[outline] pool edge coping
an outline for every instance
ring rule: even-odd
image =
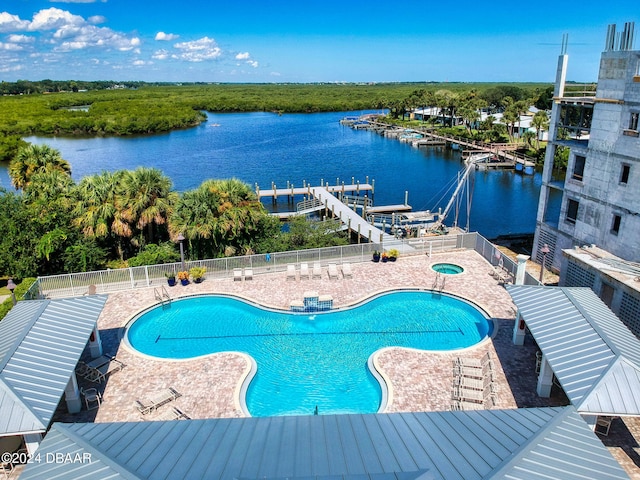
[[[327,313],[354,308],[375,298],[392,292],[422,292],[448,296],[465,302],[479,310],[486,320],[492,324],[492,330],[491,335],[484,338],[479,342],[468,347],[444,351],[434,350],[426,350],[407,347],[394,346],[384,347],[375,351],[368,357],[367,366],[381,388],[381,397],[380,405],[376,413],[384,413],[393,402],[393,385],[390,379],[379,364],[379,356],[386,351],[393,349],[440,354],[472,350],[481,346],[496,336],[499,325],[498,320],[489,314],[489,310],[482,305],[463,296],[445,291],[440,292],[427,288],[411,286],[407,287],[384,289],[378,290],[361,299],[327,311],[314,313]],[[233,399],[234,407],[247,417],[252,417],[248,410],[246,402],[246,394],[250,384],[257,372],[257,364],[254,358],[243,352],[231,350],[222,352],[215,352],[189,358],[161,358],[152,356],[139,351],[130,344],[126,334],[127,330],[138,317],[147,311],[162,305],[162,302],[155,301],[140,309],[130,317],[124,325],[119,328],[118,337],[125,348],[132,354],[157,361],[180,362],[192,361],[221,354],[234,354],[244,359],[247,365],[237,381]],[[263,304],[244,295],[231,294],[226,292],[206,292],[204,293],[190,293],[173,298],[171,300],[182,300],[191,297],[214,296],[221,296],[239,299],[258,307],[285,313],[298,313],[284,309]],[[304,315],[310,312],[299,312]]]

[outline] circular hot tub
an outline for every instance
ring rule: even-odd
[[[460,265],[449,263],[436,263],[431,266],[432,269],[438,273],[451,275],[460,274],[464,272],[464,268]]]

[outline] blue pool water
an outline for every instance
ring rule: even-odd
[[[144,354],[161,358],[186,359],[222,351],[238,351],[246,353],[255,359],[258,369],[248,389],[246,400],[248,411],[254,416],[312,414],[317,406],[320,414],[339,413],[372,413],[379,410],[381,399],[381,387],[368,369],[367,360],[374,351],[387,346],[400,346],[428,350],[446,350],[470,347],[490,335],[490,323],[477,308],[456,298],[419,291],[399,291],[378,296],[355,307],[326,313],[298,314],[265,309],[234,298],[212,295],[200,296],[174,301],[169,309],[158,307],[145,312],[132,322],[126,334],[130,345]]]
[[[438,263],[431,266],[431,268],[435,271],[440,273],[452,275],[459,274],[464,272],[464,268],[456,264],[446,263]]]

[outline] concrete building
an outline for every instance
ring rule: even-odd
[[[634,23],[626,23],[623,32],[616,33],[615,25],[609,26],[605,48],[601,58],[597,88],[594,97],[566,83],[568,58],[565,41],[558,63],[553,105],[549,131],[549,146],[546,152],[534,243],[533,259],[541,263],[546,256],[546,268],[561,269],[563,250],[585,245],[595,245],[626,261],[640,262],[640,152],[639,124],[640,108],[640,51],[633,51]],[[568,154],[568,164],[565,179],[555,179],[554,159]],[[548,245],[549,253],[545,256],[543,246]]]

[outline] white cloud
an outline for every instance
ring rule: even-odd
[[[168,34],[164,32],[161,31],[156,34],[155,39],[155,40],[160,41],[171,41],[176,39],[179,38],[179,35],[173,34]]]
[[[35,38],[31,36],[18,34],[12,34],[7,37],[7,38],[9,42],[14,43],[33,43],[35,40]]]
[[[97,3],[97,1],[99,1],[102,3],[106,3],[107,1],[108,0],[50,0],[51,3]]]
[[[9,51],[21,51],[25,48],[24,47],[18,44],[14,43],[6,43],[0,42],[0,50]]]
[[[29,25],[28,29],[32,31],[42,31],[53,30],[73,26],[81,26],[87,23],[84,18],[78,15],[74,15],[67,11],[52,7],[48,9],[42,10],[34,14],[32,22]]]
[[[200,38],[201,39],[189,42],[183,42],[175,44],[174,48],[180,50],[180,53],[172,55],[172,58],[193,62],[200,62],[217,59],[222,55],[222,51],[214,40],[207,37]]]
[[[155,52],[152,56],[153,59],[161,60],[165,60],[170,57],[170,54],[168,50],[164,49],[160,49]]]
[[[149,61],[141,60],[139,59],[134,61],[131,63],[135,66],[140,66],[153,65],[153,62]]]
[[[250,56],[249,52],[245,52],[243,53],[239,53],[234,57],[238,60],[245,60],[250,58]]]
[[[250,65],[251,67],[256,68],[260,65],[259,64],[258,61],[250,60],[249,59],[246,63]]]
[[[0,12],[0,32],[23,31],[27,29],[29,25],[29,21],[19,19],[19,16],[10,14],[7,12]]]

